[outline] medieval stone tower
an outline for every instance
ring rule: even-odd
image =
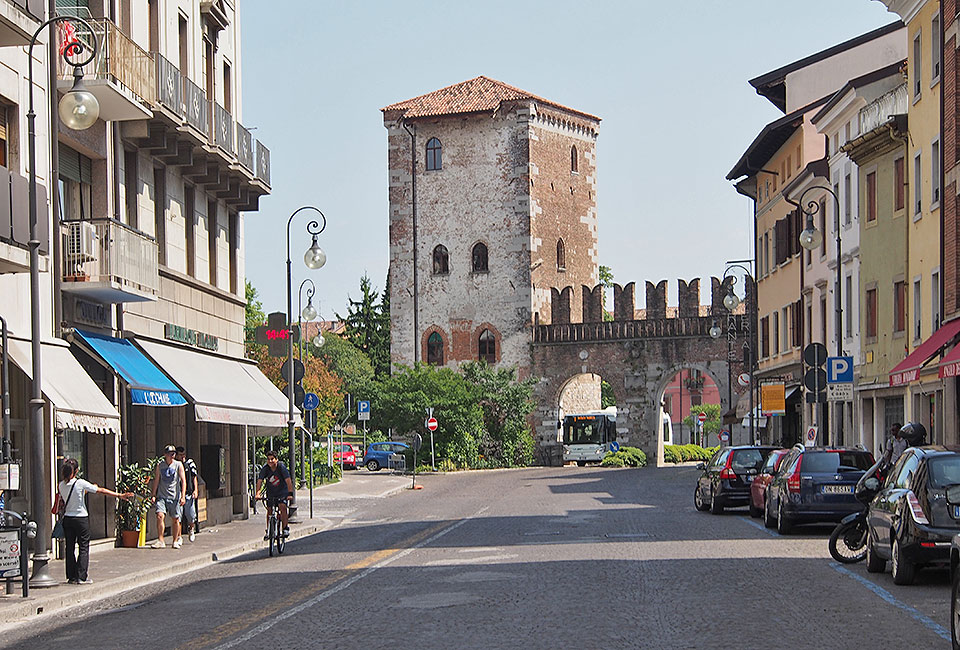
[[[416,361],[453,366],[468,360],[485,359],[493,363],[517,366],[522,377],[531,371],[532,324],[551,322],[551,290],[598,284],[596,141],[600,119],[483,76],[382,108],[388,139],[392,362],[410,365]],[[571,317],[580,321],[583,302],[571,299]]]

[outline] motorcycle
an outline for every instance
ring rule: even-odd
[[[888,468],[887,464],[882,458],[861,477],[854,490],[855,498],[863,504],[861,511],[847,516],[836,526],[830,536],[828,545],[831,556],[838,562],[846,564],[852,564],[864,560],[866,556],[868,528],[867,519],[868,505],[879,491],[883,479]]]

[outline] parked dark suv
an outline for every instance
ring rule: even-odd
[[[860,448],[803,447],[797,444],[788,454],[781,463],[779,470],[767,488],[764,518],[765,525],[771,528],[776,527],[781,534],[787,534],[796,523],[837,522],[847,515],[861,510],[862,504],[855,499],[854,488],[859,479],[874,463],[872,454]]]
[[[733,446],[719,449],[708,463],[701,463],[696,466],[703,472],[696,486],[694,499],[697,510],[704,511],[708,509],[715,514],[721,514],[726,507],[748,506],[750,502],[750,483],[759,472],[769,454],[777,448],[773,446],[764,447],[756,446]]]
[[[926,446],[907,448],[889,473],[881,489],[870,503],[868,513],[867,568],[868,572],[881,572],[885,570],[887,561],[892,560],[892,576],[895,584],[911,584],[914,580],[917,569],[926,566],[947,566],[950,560],[950,541],[960,530],[960,502],[955,487],[948,496],[947,487],[960,485],[960,447]]]

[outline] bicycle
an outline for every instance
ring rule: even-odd
[[[285,546],[285,537],[281,528],[279,513],[279,507],[280,499],[277,497],[270,497],[265,496],[257,498],[258,501],[263,501],[269,512],[267,520],[267,528],[268,548],[269,556],[273,556],[274,552],[274,548],[276,548],[278,555],[283,553]]]

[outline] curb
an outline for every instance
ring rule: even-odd
[[[77,592],[36,596],[32,595],[26,599],[19,598],[20,602],[6,606],[0,606],[0,614],[6,621],[0,625],[0,632],[24,623],[77,607],[91,604],[164,579],[189,573],[193,571],[241,556],[263,548],[265,543],[261,538],[237,543],[206,555],[200,555],[171,564],[148,569],[93,585],[94,591],[76,586]],[[300,539],[326,530],[330,525],[326,524],[312,524],[292,528],[288,541]]]

